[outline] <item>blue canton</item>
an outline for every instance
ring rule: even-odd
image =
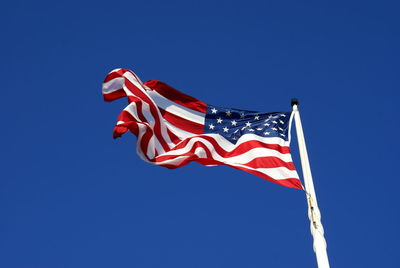
[[[237,141],[242,135],[250,133],[263,137],[279,137],[287,141],[289,137],[289,125],[291,112],[258,113],[258,112],[234,109],[231,109],[208,105],[205,120],[204,133],[212,133],[219,134],[234,144],[236,144]]]

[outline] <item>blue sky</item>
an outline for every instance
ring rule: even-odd
[[[301,114],[332,267],[399,267],[399,180],[396,171],[399,147],[398,104],[399,92],[399,4],[394,1],[123,1],[119,2],[87,1],[7,1],[1,8],[2,39],[0,49],[2,82],[0,116],[2,122],[0,159],[1,163],[0,196],[0,267],[209,267],[316,267],[303,192],[279,186],[252,175],[226,167],[207,168],[194,163],[173,171],[143,163],[135,153],[135,139],[132,134],[113,141],[112,132],[118,114],[127,102],[103,103],[100,84],[108,72],[117,67],[133,69],[143,80],[158,79],[205,102],[219,106],[269,112],[290,110],[290,98],[299,97]],[[300,167],[295,139],[292,144],[295,164]]]

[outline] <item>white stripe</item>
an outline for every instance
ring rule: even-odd
[[[149,159],[153,159],[155,156],[155,150],[157,142],[154,140],[156,140],[154,135],[152,135],[148,142],[146,154]]]
[[[268,168],[254,168],[243,165],[237,164],[231,164],[229,165],[241,167],[251,170],[257,171],[262,173],[270,177],[275,180],[282,180],[286,179],[293,178],[299,179],[299,177],[296,170],[290,170],[284,167]]]
[[[276,144],[282,146],[289,146],[289,142],[288,142],[281,138],[277,137],[264,137],[254,134],[249,133],[245,134],[240,137],[235,145],[225,139],[224,139],[223,143],[224,141],[225,146],[229,146],[231,148],[235,147],[239,145],[248,141],[255,140],[265,143],[270,144]],[[214,136],[219,134],[209,134],[207,135]]]
[[[115,68],[117,69],[113,69],[109,74],[114,73],[112,72],[116,72],[122,69],[123,68]]]
[[[145,118],[147,123],[149,123],[152,129],[154,129],[155,124],[155,120],[151,114],[149,105],[146,102],[142,101],[142,113]]]
[[[177,116],[196,123],[204,125],[205,119],[205,114],[185,107],[166,98],[157,92],[153,90],[147,92],[148,94],[155,103],[162,109]]]
[[[143,135],[146,133],[147,125],[146,127],[143,123],[139,123],[137,124],[138,128],[138,132],[136,148],[137,153],[143,161],[149,162],[144,153],[141,149],[141,143]]]
[[[122,77],[117,77],[119,78],[115,78],[105,83],[103,83],[102,88],[103,95],[104,94],[108,94],[116,91],[122,88],[124,84],[124,78]]]
[[[155,162],[151,162],[152,164],[159,165],[172,165],[176,166],[180,165],[183,161],[189,157],[190,156],[176,156],[178,157],[169,160],[163,161],[162,164],[157,163]]]
[[[276,150],[265,148],[254,148],[246,152],[236,156],[224,158],[228,161],[238,163],[247,163],[259,157],[276,157],[286,162],[292,162],[292,158],[291,158],[290,154],[282,154],[276,151]]]
[[[132,74],[132,73],[128,71],[126,72],[122,75],[126,78],[138,88],[142,91],[144,92],[145,90],[143,86],[141,81],[140,80],[137,76]]]

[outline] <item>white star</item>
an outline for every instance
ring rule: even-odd
[[[269,132],[264,132],[264,135],[269,135],[271,133]]]
[[[229,111],[226,111],[226,115],[229,116],[231,116],[232,112],[231,114],[231,111],[227,110]]]
[[[215,114],[219,111],[217,109],[213,108],[211,109],[212,113],[213,114]]]
[[[214,129],[215,126],[212,124],[210,124],[209,127],[209,129]]]
[[[217,123],[222,123],[223,120],[220,118],[218,118],[217,121]]]
[[[277,124],[277,121],[273,120],[275,121],[271,121],[275,124]]]
[[[226,127],[224,127],[223,130],[224,132],[228,132],[229,129]]]
[[[284,134],[279,134],[284,137],[286,136]]]
[[[231,122],[232,126],[236,126],[237,124],[238,123],[234,120],[232,121]]]
[[[279,114],[283,117],[286,117],[286,115],[284,114]]]
[[[249,129],[250,132],[254,132],[256,130],[252,129]]]
[[[277,128],[271,128],[272,130],[277,131]]]
[[[264,126],[268,126],[267,127],[271,125],[269,123],[265,123]]]
[[[249,123],[248,121],[245,125],[247,126],[245,127],[250,127],[251,125],[250,121]]]
[[[282,124],[284,124],[284,121],[280,120],[278,121]]]
[[[260,120],[258,119],[260,118],[259,115],[257,115],[253,118],[256,120]]]
[[[279,127],[277,128],[282,131],[283,131],[283,129]]]
[[[261,131],[263,129],[261,128],[257,128],[258,131]]]
[[[241,116],[239,117],[244,118],[245,116],[245,114],[243,113],[239,115]]]

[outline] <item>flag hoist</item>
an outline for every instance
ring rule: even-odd
[[[321,214],[319,210],[315,191],[311,172],[305,140],[301,122],[300,115],[298,108],[298,99],[292,99],[292,104],[296,129],[298,143],[301,162],[303,175],[304,184],[306,195],[308,207],[308,215],[310,222],[310,227],[311,233],[313,237],[313,248],[316,255],[317,262],[318,264],[318,268],[329,268],[329,262],[327,253],[326,248],[327,247],[325,238],[324,237],[324,230],[321,221]]]

